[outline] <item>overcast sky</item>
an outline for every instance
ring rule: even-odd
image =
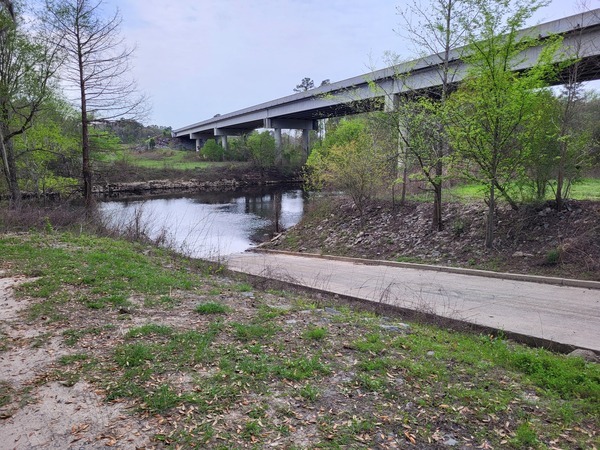
[[[140,87],[152,100],[152,112],[146,123],[177,128],[206,119],[291,94],[303,77],[311,77],[318,86],[322,80],[339,81],[384,67],[385,52],[394,52],[404,59],[413,59],[412,48],[396,33],[401,24],[396,8],[406,4],[407,0],[105,0],[104,11],[109,12],[118,5],[123,18],[122,33],[127,42],[137,46],[134,63],[134,75]],[[539,11],[528,25],[554,20],[578,12],[576,0],[553,0],[551,5]],[[587,0],[591,8],[600,8],[600,0]]]

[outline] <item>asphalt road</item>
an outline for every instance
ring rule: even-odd
[[[226,264],[230,270],[264,277],[354,298],[432,314],[456,321],[466,322],[542,341],[549,341],[577,348],[589,349],[600,353],[600,289],[562,286],[526,281],[492,278],[486,276],[459,274],[383,265],[368,265],[355,261],[342,261],[285,254],[248,252],[229,256]]]

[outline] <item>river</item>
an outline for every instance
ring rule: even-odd
[[[231,254],[245,251],[271,235],[296,224],[302,218],[307,195],[300,189],[266,187],[226,192],[209,192],[193,194],[160,196],[141,199],[123,199],[99,203],[99,209],[103,222],[108,226],[123,231],[128,229],[138,233],[142,231],[152,239],[160,239],[166,245],[185,255],[198,258],[217,259]]]

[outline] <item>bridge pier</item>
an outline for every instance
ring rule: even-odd
[[[264,128],[269,128],[274,129],[274,133],[276,149],[275,164],[281,166],[283,162],[282,147],[282,137],[281,135],[282,129],[291,129],[302,130],[302,142],[303,162],[305,162],[308,156],[309,146],[309,139],[310,131],[318,129],[317,121],[308,119],[264,119]]]
[[[201,149],[208,139],[212,138],[212,136],[206,133],[191,133],[189,136],[191,140],[195,140],[196,145],[195,146],[196,152],[200,152]]]

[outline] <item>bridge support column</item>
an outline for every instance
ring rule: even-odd
[[[302,164],[306,163],[307,160],[309,155],[310,145],[310,131],[312,130],[307,129],[303,129],[302,132]]]
[[[281,129],[298,129],[303,130],[302,141],[302,147],[304,162],[305,162],[308,155],[309,145],[309,132],[312,130],[317,130],[318,128],[316,120],[308,119],[264,119],[264,128],[270,128],[274,129],[274,133],[276,146],[276,154],[275,163],[280,166],[283,162],[282,151],[282,146]]]
[[[220,140],[221,146],[222,146],[224,151],[224,155],[228,154],[229,150],[228,137],[227,135],[222,135],[221,137],[220,135]]]
[[[196,152],[200,152],[202,148],[208,139],[209,139],[213,136],[203,133],[192,133],[189,138],[195,140],[196,144],[195,146]]]

